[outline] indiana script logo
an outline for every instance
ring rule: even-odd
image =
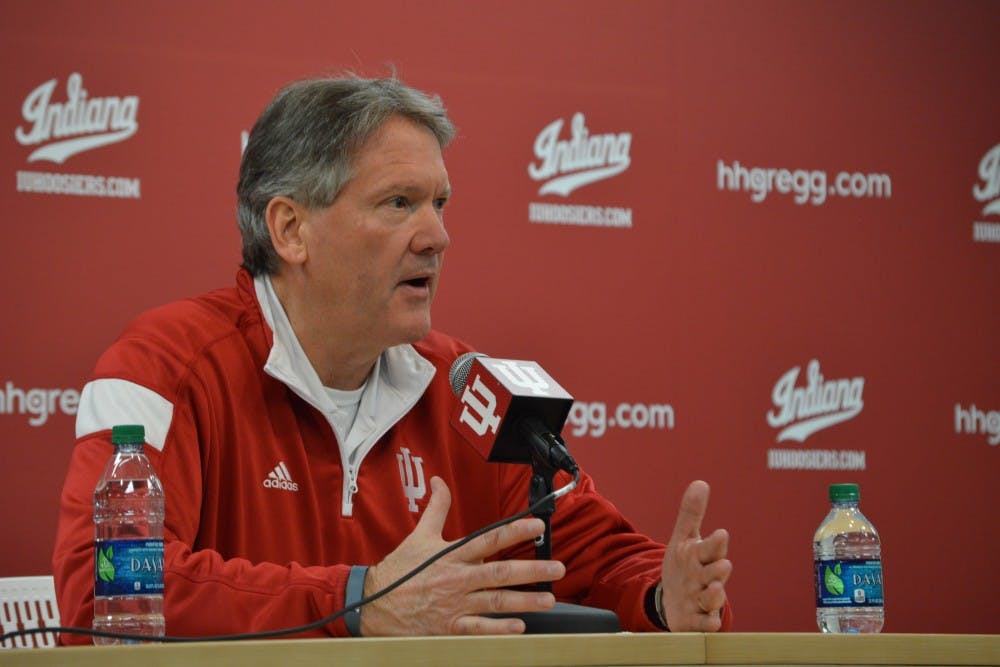
[[[1000,214],[1000,144],[997,144],[984,155],[979,165],[978,174],[982,182],[973,187],[973,194],[980,203],[984,203],[983,215]]]
[[[862,397],[865,378],[859,376],[851,379],[825,380],[820,371],[819,360],[812,359],[807,366],[808,385],[800,387],[795,386],[801,369],[797,366],[785,373],[775,385],[772,396],[775,409],[767,413],[768,424],[772,427],[784,427],[778,434],[776,441],[794,440],[802,442],[815,432],[853,418],[859,414],[863,407]]]
[[[571,120],[571,138],[564,140],[559,139],[564,123],[562,119],[555,120],[540,132],[534,144],[534,153],[539,162],[529,164],[528,173],[533,180],[543,182],[537,194],[557,194],[565,197],[577,188],[621,174],[630,166],[631,133],[605,134],[590,135],[583,112],[576,112]]]
[[[22,108],[22,115],[26,125],[16,127],[15,138],[22,146],[40,146],[27,157],[28,163],[42,160],[61,163],[76,154],[125,140],[135,134],[138,128],[137,117],[139,98],[135,96],[88,97],[88,92],[83,86],[83,77],[74,71],[67,79],[65,102],[57,102],[52,99],[57,83],[57,79],[52,79],[35,88],[25,99]]]

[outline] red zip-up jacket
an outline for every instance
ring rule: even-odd
[[[372,447],[360,467],[350,516],[343,515],[344,471],[336,437],[325,415],[264,370],[274,339],[257,299],[252,278],[241,270],[236,286],[157,308],[135,319],[98,362],[91,381],[114,380],[136,403],[108,407],[81,399],[77,440],[63,490],[53,566],[62,624],[90,628],[93,614],[93,490],[112,451],[109,420],[126,412],[135,423],[149,423],[147,452],[163,484],[166,501],[164,579],[167,635],[196,636],[253,632],[307,624],[343,608],[350,566],[377,564],[413,530],[430,496],[429,477],[439,475],[451,489],[453,501],[443,535],[451,541],[527,507],[530,466],[488,463],[449,424],[456,401],[448,382],[448,368],[469,347],[436,331],[412,348],[436,370],[419,400]],[[578,488],[559,501],[553,519],[553,557],[565,563],[567,575],[552,587],[559,600],[614,610],[627,631],[658,630],[647,612],[646,595],[658,580],[665,547],[636,532],[584,473]],[[309,635],[347,635],[342,618]],[[502,558],[533,558],[533,546],[527,543],[502,554]],[[63,634],[63,643],[88,643],[90,637]],[[569,477],[557,477],[557,488]]]

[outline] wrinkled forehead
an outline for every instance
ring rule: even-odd
[[[423,124],[401,115],[393,115],[388,117],[363,140],[351,154],[350,163],[352,175],[356,175],[358,170],[369,165],[381,168],[396,165],[419,164],[423,169],[432,168],[439,172],[443,178],[447,179],[441,142],[432,130]]]

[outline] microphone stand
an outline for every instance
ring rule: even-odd
[[[561,602],[557,602],[553,608],[548,611],[490,615],[521,618],[525,622],[527,634],[576,633],[613,633],[621,631],[620,621],[615,613],[608,610]],[[551,464],[550,459],[537,449],[533,447],[532,460],[533,473],[529,487],[529,507],[554,491],[554,475],[559,469]],[[545,525],[544,532],[535,540],[535,555],[538,560],[552,560],[552,542],[551,517],[556,508],[555,499],[551,498],[532,513],[541,519]],[[551,582],[537,582],[536,590],[552,592]]]
[[[529,493],[529,506],[533,506],[554,491],[553,479],[557,469],[551,466],[547,460],[543,460],[537,453],[533,453],[532,458],[533,475],[530,482]],[[552,543],[551,516],[555,511],[555,499],[550,497],[549,501],[536,508],[533,515],[544,522],[544,532],[535,541],[535,554],[537,560],[552,560]],[[552,592],[551,582],[538,582],[537,589],[541,591]]]

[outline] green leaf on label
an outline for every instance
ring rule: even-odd
[[[825,587],[831,594],[839,596],[843,594],[844,590],[844,584],[838,575],[841,570],[839,562],[835,567],[836,573],[828,566],[825,568],[824,583]]]
[[[841,563],[838,562],[835,566],[833,571],[838,576],[842,574],[842,568]]]
[[[113,548],[109,545],[106,550],[98,549],[98,574],[101,580],[109,583],[113,581],[115,577],[115,569],[111,559],[113,555]]]

